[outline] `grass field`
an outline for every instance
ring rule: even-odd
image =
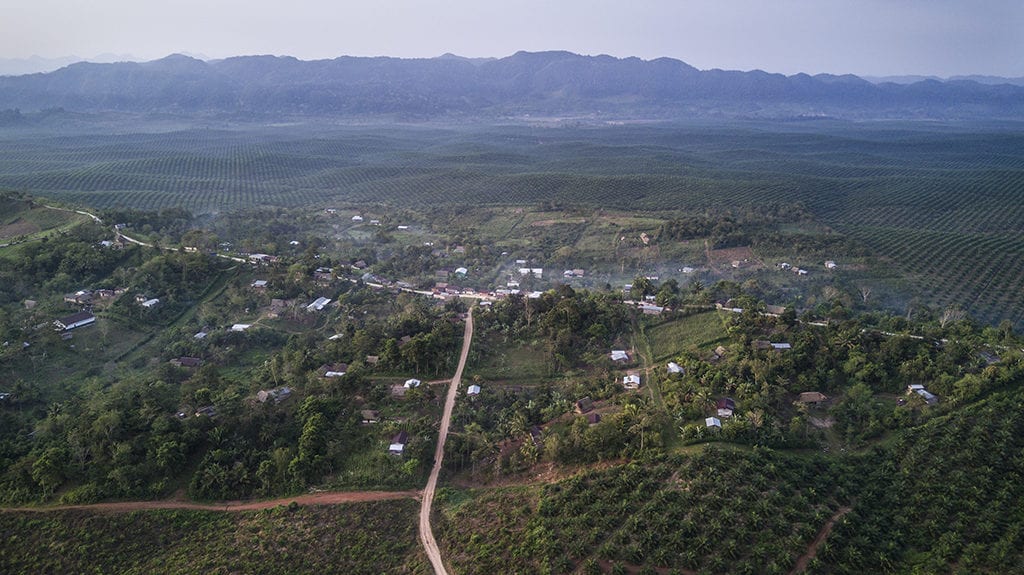
[[[178,205],[203,214],[256,206],[392,205],[413,209],[432,206],[565,206],[581,212],[556,221],[539,214],[504,213],[489,220],[468,223],[498,247],[509,234],[536,232],[555,243],[537,249],[569,248],[577,261],[598,260],[614,265],[625,257],[642,261],[646,255],[617,253],[616,234],[635,234],[657,223],[646,217],[608,216],[626,211],[659,215],[770,206],[798,206],[816,219],[809,229],[828,230],[856,240],[903,280],[901,304],[914,300],[936,309],[957,304],[984,322],[1024,322],[1024,183],[1024,132],[1018,125],[890,123],[855,124],[825,121],[794,123],[738,123],[550,129],[520,126],[449,128],[378,128],[301,126],[192,129],[161,133],[13,134],[1,135],[0,186],[95,207],[121,206],[152,209]],[[661,246],[657,257],[685,265],[700,252],[692,246]],[[854,254],[836,253],[823,259],[850,259]]]
[[[647,328],[646,333],[651,345],[651,350],[654,360],[658,362],[668,360],[686,350],[693,348],[701,349],[712,348],[726,340],[727,336],[720,312],[714,311],[709,311],[658,324]]]

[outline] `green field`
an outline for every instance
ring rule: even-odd
[[[684,317],[680,319],[662,323],[647,328],[646,333],[650,343],[654,361],[669,360],[679,354],[692,348],[704,350],[709,347],[713,347],[726,340],[725,325],[719,312],[711,311]]]

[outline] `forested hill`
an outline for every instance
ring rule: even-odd
[[[928,80],[906,85],[891,83],[874,84],[855,76],[770,74],[762,71],[699,70],[679,60],[584,56],[566,52],[519,53],[500,59],[468,59],[450,55],[429,59],[339,57],[331,60],[303,61],[291,57],[247,56],[206,62],[177,54],[146,63],[127,62],[110,64],[78,63],[50,73],[0,77],[0,109],[35,110],[58,107],[73,111],[107,111],[271,115],[288,114],[361,116],[388,115],[409,118],[496,118],[525,115],[634,118],[831,116],[845,118],[1024,118],[1024,86],[988,85],[971,81],[940,82]]]

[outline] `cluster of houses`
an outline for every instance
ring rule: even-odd
[[[797,267],[785,262],[783,262],[778,264],[779,269],[786,271],[790,271],[798,275],[803,276],[807,275],[809,273],[807,270]]]
[[[126,292],[126,288],[117,288],[115,289],[85,289],[79,290],[73,293],[64,295],[63,302],[84,306],[92,305],[97,299],[102,300],[109,300],[121,295]]]

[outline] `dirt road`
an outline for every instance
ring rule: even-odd
[[[473,320],[471,308],[466,320],[463,343],[459,361],[455,374],[451,381],[448,391],[441,420],[433,467],[426,486],[422,493],[419,527],[420,538],[436,574],[437,575],[448,575],[430,525],[430,514],[437,482],[443,459],[444,449],[453,408],[459,385],[467,359],[473,335]]]
[[[837,521],[847,513],[851,511],[851,507],[843,507],[836,512],[823,527],[809,546],[804,554],[800,556],[794,568],[790,571],[790,575],[796,575],[804,572],[810,562],[816,555],[819,549],[832,530]]]
[[[183,500],[137,501],[117,502],[77,505],[43,507],[5,508],[0,511],[11,512],[47,512],[65,510],[84,510],[100,512],[125,512],[164,509],[188,509],[218,511],[246,511],[266,509],[289,504],[293,502],[303,505],[324,505],[410,498],[417,498],[421,493],[417,491],[369,491],[365,492],[327,492],[261,501],[229,501],[217,503],[200,503]]]

